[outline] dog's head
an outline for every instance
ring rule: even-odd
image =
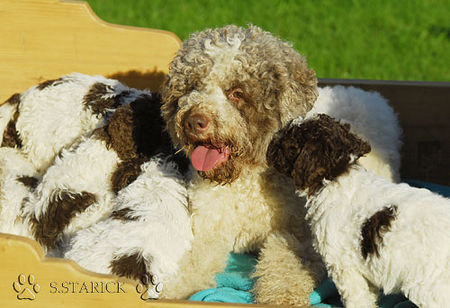
[[[209,29],[193,35],[183,43],[181,48],[171,64],[169,73],[162,91],[163,101],[162,113],[175,146],[182,147],[191,160],[194,167],[206,178],[219,183],[230,183],[238,177],[242,169],[266,165],[265,154],[272,135],[290,120],[310,110],[317,96],[317,81],[314,71],[308,68],[305,59],[301,56],[288,44],[255,26],[244,28],[232,26],[216,29]]]
[[[370,145],[350,131],[350,125],[339,122],[324,114],[320,114],[301,122],[297,119],[287,125],[276,134],[270,144],[267,153],[267,162],[280,172],[286,175],[293,177],[295,186],[298,190],[305,191],[310,195],[317,191],[321,186],[324,179],[331,180],[344,173],[353,162],[354,164],[357,159],[370,151]]]

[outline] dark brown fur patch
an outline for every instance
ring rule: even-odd
[[[164,131],[164,123],[160,114],[160,99],[155,95],[142,95],[128,105],[122,106],[115,111],[106,128],[95,133],[99,138],[105,140],[107,146],[114,149],[117,153],[121,160],[125,161],[142,157],[148,158],[159,153],[170,153],[172,149],[171,143],[169,137]]]
[[[136,253],[129,255],[124,255],[120,257],[113,259],[110,264],[110,268],[112,273],[119,276],[141,281],[146,285],[149,283],[149,274],[147,271],[146,263],[142,255]]]
[[[18,105],[20,102],[20,94],[18,93],[16,93],[14,94],[4,102],[6,103],[4,104],[8,103],[12,105]]]
[[[129,95],[129,91],[125,91],[119,94],[115,95],[114,94],[112,87],[102,83],[98,82],[93,84],[86,95],[83,98],[83,102],[84,106],[89,107],[94,114],[101,115],[105,115],[108,109],[112,109],[116,108],[120,105],[120,101],[124,96]]]
[[[135,221],[139,219],[139,217],[131,215],[132,211],[130,208],[125,208],[115,211],[113,211],[111,215],[111,218],[118,220],[125,221]]]
[[[16,129],[15,121],[11,120],[12,121],[9,121],[7,126],[3,134],[3,138],[1,146],[3,147],[20,148],[22,147],[22,142],[20,137]]]
[[[350,165],[351,154],[358,158],[371,151],[370,150],[370,145],[351,132],[349,124],[343,124],[324,114],[320,114],[314,119],[305,121],[300,125],[288,125],[284,128],[275,136],[270,145],[267,154],[267,159],[268,163],[284,174],[293,177],[296,188],[300,190],[304,190],[308,189],[308,195],[312,195],[321,188],[323,179],[332,180],[347,171]]]
[[[361,245],[361,252],[364,259],[371,255],[375,254],[378,258],[379,254],[379,247],[382,243],[384,233],[389,232],[392,222],[396,218],[397,206],[393,205],[393,206],[384,208],[384,209],[376,213],[371,217],[365,221],[362,227],[361,232],[362,236]]]
[[[32,188],[30,189],[35,189],[37,186],[39,182],[39,181],[37,178],[29,176],[21,176],[16,179],[20,182],[27,187]]]
[[[68,191],[62,191],[58,193],[54,193],[48,205],[47,210],[38,220],[34,218],[33,225],[33,232],[35,239],[47,248],[53,248],[59,235],[63,232],[65,228],[76,214],[83,212],[89,206],[96,202],[96,197],[92,193],[86,192],[76,193]]]
[[[20,103],[20,94],[16,93],[9,98],[5,103],[6,104],[16,105],[16,110],[12,119],[8,123],[3,133],[2,147],[21,148],[22,142],[18,132],[17,133],[16,124],[19,114],[18,110],[18,106]]]
[[[112,189],[116,194],[123,188],[127,186],[131,183],[138,177],[141,172],[141,165],[149,159],[145,157],[140,156],[120,163],[116,170],[113,174],[111,179],[112,185]]]
[[[48,80],[41,83],[37,86],[37,89],[41,91],[50,86],[55,85],[64,80],[61,78],[57,78],[59,79]]]

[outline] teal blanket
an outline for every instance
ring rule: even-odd
[[[249,278],[254,269],[256,263],[256,259],[253,255],[247,254],[237,254],[231,253],[224,272],[216,275],[217,288],[203,290],[193,295],[190,299],[194,301],[216,302],[239,303],[254,303],[252,296],[250,292],[254,281]],[[316,307],[343,307],[336,288],[331,279],[327,279],[320,285],[316,289],[310,296],[310,304]],[[381,295],[378,304],[380,308],[412,308],[417,306],[401,295]],[[450,187],[413,180],[407,180],[406,182],[412,186],[420,187],[429,189],[446,197],[450,197]]]

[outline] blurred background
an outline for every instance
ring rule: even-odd
[[[320,78],[339,78],[362,79],[437,81],[450,81],[450,1],[444,0],[260,0],[87,0],[89,4],[100,18],[112,23],[167,30],[173,32],[183,40],[188,37],[190,33],[209,28],[232,24],[244,26],[250,23],[257,25],[292,43],[299,52],[306,56],[309,64]]]

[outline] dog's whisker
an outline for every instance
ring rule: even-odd
[[[185,149],[185,146],[182,147],[175,152],[174,155],[177,155],[178,154]]]

